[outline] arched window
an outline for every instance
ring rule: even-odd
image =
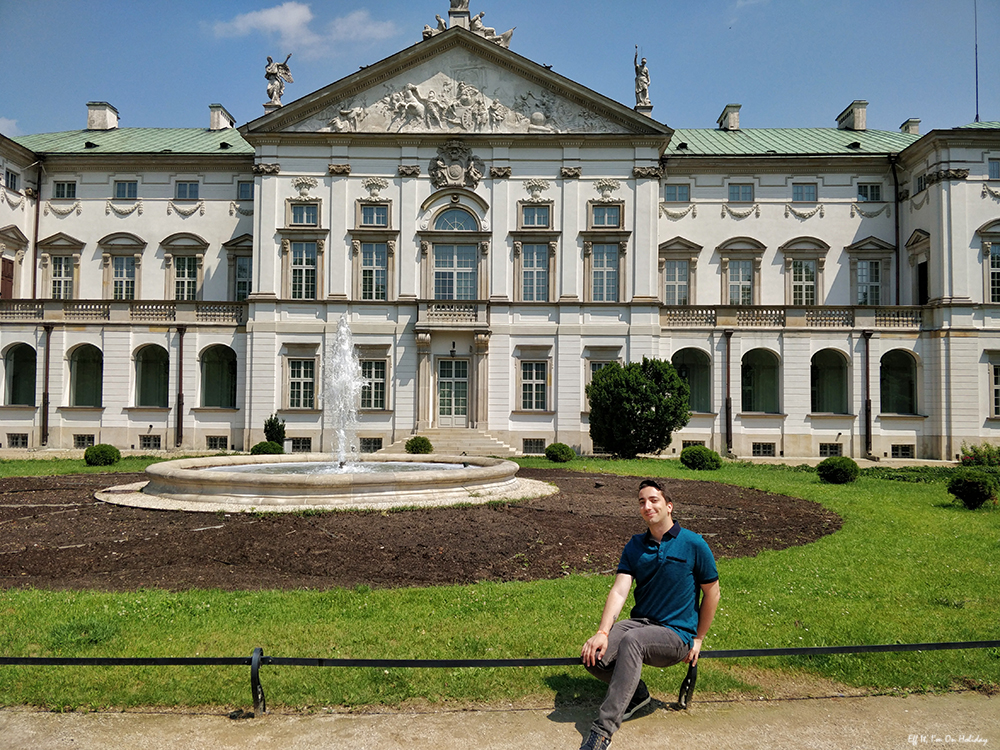
[[[74,349],[70,356],[70,388],[69,405],[81,407],[99,407],[103,405],[102,399],[103,385],[103,353],[94,346],[89,344],[84,344]]]
[[[479,230],[478,223],[473,215],[463,209],[453,208],[444,211],[436,217],[434,228],[437,231],[465,231],[474,232]]]
[[[203,352],[201,359],[201,406],[211,408],[225,408],[232,409],[236,408],[236,386],[237,358],[235,353],[230,347],[223,345],[216,345],[210,347]]]
[[[917,414],[917,392],[916,361],[912,354],[904,350],[897,349],[887,353],[881,358],[880,376],[881,412],[893,414]]]
[[[764,349],[755,349],[744,355],[742,362],[742,412],[780,413],[779,402],[779,363],[776,354]]]
[[[5,401],[6,405],[27,406],[35,406],[36,376],[36,352],[32,347],[26,344],[17,344],[8,349],[4,357],[5,373]]]
[[[691,348],[686,348],[675,353],[671,359],[673,365],[679,374],[687,383],[690,389],[689,407],[692,412],[711,413],[711,363],[707,354],[699,349]]]
[[[166,350],[157,345],[147,345],[138,350],[135,356],[136,378],[136,406],[143,407],[168,407],[169,368],[169,356]]]
[[[825,349],[813,355],[811,363],[811,412],[818,413],[849,414],[848,403],[848,379],[847,360],[842,353],[832,349]]]

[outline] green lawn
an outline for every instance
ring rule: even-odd
[[[1000,639],[1000,512],[992,507],[970,512],[952,503],[942,481],[918,484],[866,477],[846,487],[820,484],[815,474],[776,467],[727,464],[718,472],[692,473],[673,461],[607,461],[582,459],[559,465],[532,458],[522,464],[627,474],[709,479],[815,500],[844,517],[842,530],[811,545],[719,562],[723,601],[705,647],[725,649]],[[354,590],[230,593],[197,590],[176,594],[153,590],[122,594],[6,590],[0,593],[0,656],[247,656],[259,645],[270,656],[336,658],[518,658],[574,656],[595,627],[612,577],[572,575],[551,581],[393,590]],[[507,669],[358,669],[263,667],[261,674],[270,705],[304,707],[403,703],[412,699],[439,702],[598,699],[604,686],[575,667]],[[190,668],[0,667],[0,704],[30,704],[54,707],[164,705],[246,705],[250,700],[247,668]],[[699,691],[754,690],[754,670],[803,671],[868,690],[938,690],[963,685],[1000,685],[1000,649],[833,657],[706,660],[700,664]],[[684,668],[646,670],[651,689],[665,697],[675,695]]]

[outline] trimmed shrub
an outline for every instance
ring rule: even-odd
[[[692,445],[682,450],[680,457],[681,463],[687,468],[693,470],[716,470],[722,467],[722,460],[719,454],[713,450],[705,446],[697,445]]]
[[[266,441],[276,443],[283,445],[286,437],[285,430],[285,424],[284,420],[279,419],[276,413],[270,416],[264,421],[263,428]]]
[[[431,442],[428,438],[421,436],[415,436],[406,441],[405,448],[406,453],[411,454],[429,454],[433,452],[433,447]]]
[[[85,450],[84,459],[86,464],[90,466],[109,466],[118,462],[121,458],[121,452],[115,447],[108,444],[97,444],[89,447]]]
[[[259,455],[282,454],[285,452],[282,444],[275,441],[262,441],[251,447],[250,452],[251,455]]]
[[[984,466],[995,467],[1000,466],[1000,447],[987,443],[983,443],[980,445],[967,445],[964,441],[961,445],[961,455],[960,462],[962,466]]]
[[[969,510],[974,510],[979,508],[991,499],[995,499],[998,489],[998,483],[995,476],[980,470],[969,469],[957,471],[948,485],[948,492],[954,496]]]
[[[547,446],[545,450],[545,456],[549,461],[562,463],[572,461],[576,456],[575,451],[564,443],[556,442]]]
[[[821,481],[834,484],[842,484],[854,482],[859,475],[860,469],[856,462],[848,456],[832,456],[817,464],[817,472]]]

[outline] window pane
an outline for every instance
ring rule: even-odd
[[[131,300],[135,298],[135,258],[128,256],[117,256],[113,258],[113,295],[115,300]]]
[[[618,246],[611,244],[594,244],[592,251],[592,268],[593,302],[616,302],[618,298]]]
[[[316,204],[301,204],[292,206],[292,224],[299,225],[305,225],[314,226],[318,224],[318,208]]]
[[[252,200],[254,195],[254,182],[250,181],[240,181],[238,184],[238,200]]]
[[[664,199],[667,202],[689,202],[689,185],[666,185],[664,189],[665,190]]]
[[[168,406],[169,356],[164,348],[154,345],[141,348],[136,356],[136,406],[164,408]]]
[[[197,258],[193,256],[180,256],[174,258],[175,276],[175,300],[192,301],[196,299],[197,287]]]
[[[115,199],[137,199],[137,181],[115,181]]]
[[[1000,160],[989,160],[988,172],[989,174],[989,179],[1000,179]]]
[[[609,227],[616,228],[620,226],[620,206],[615,205],[613,206],[593,206],[593,226],[598,227]]]
[[[196,200],[199,196],[199,182],[178,182],[176,185],[176,199],[181,200]]]
[[[251,292],[252,274],[252,256],[237,256],[235,268],[235,297],[236,301],[241,301],[246,300]]]
[[[549,206],[522,206],[522,225],[526,227],[539,227],[544,228],[549,226]]]
[[[362,376],[366,381],[362,388],[361,395],[361,409],[385,409],[386,377],[386,362],[379,360],[361,361]]]
[[[689,261],[666,261],[664,269],[665,285],[665,295],[664,300],[666,305],[689,305],[688,291],[689,271]]]
[[[383,227],[388,226],[388,207],[383,205],[366,205],[362,207],[362,224],[366,226],[379,226]]]
[[[435,230],[442,231],[478,231],[478,224],[472,215],[466,211],[461,209],[449,209],[442,213],[435,222]]]
[[[735,202],[749,202],[753,200],[753,185],[747,184],[729,184],[729,200]]]
[[[54,256],[51,258],[52,270],[52,299],[72,299],[74,265],[72,257],[66,256]]]
[[[361,262],[362,284],[362,299],[369,300],[387,300],[387,243],[363,243],[361,252],[362,258]]]
[[[291,294],[293,299],[316,299],[316,281],[317,247],[315,242],[292,242],[291,280]]]
[[[522,292],[524,301],[548,301],[548,265],[549,259],[548,246],[539,244],[532,244],[522,246],[522,265],[523,287]]]

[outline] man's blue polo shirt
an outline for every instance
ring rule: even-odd
[[[699,586],[719,580],[714,557],[708,545],[700,535],[682,528],[675,522],[658,544],[648,531],[633,536],[624,548],[617,572],[630,575],[636,583],[634,595],[635,603],[630,616],[635,619],[647,619],[675,630],[690,647],[697,632],[698,614],[697,606]]]

